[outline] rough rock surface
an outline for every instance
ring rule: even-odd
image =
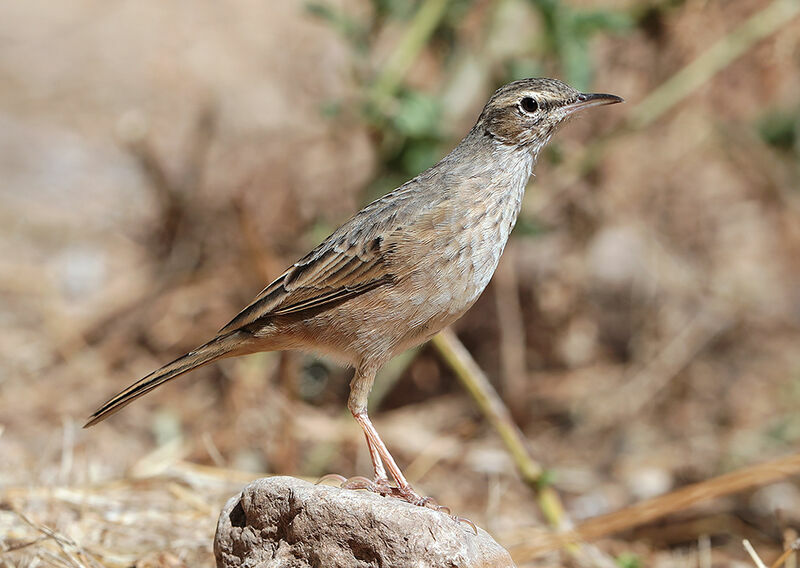
[[[313,484],[291,477],[274,477],[257,480],[245,487],[241,494],[229,500],[220,515],[214,544],[217,568],[306,568],[313,567],[336,568],[485,568],[514,568],[508,553],[481,529],[475,534],[471,526],[438,512],[367,492]]]

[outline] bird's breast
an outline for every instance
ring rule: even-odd
[[[412,296],[412,302],[419,305],[420,319],[441,317],[448,323],[465,312],[477,299],[488,284],[495,270],[520,210],[524,186],[521,182],[513,187],[484,187],[451,197],[437,214],[438,218],[427,233],[424,256],[417,265],[411,284],[417,293]]]
[[[497,267],[501,255],[516,221],[521,205],[522,189],[513,191],[505,190],[492,193],[470,208],[462,223],[461,237],[454,239],[453,245],[447,251],[451,252],[458,246],[460,251],[455,256],[455,266],[462,276],[462,286],[467,307],[472,304],[487,286]]]

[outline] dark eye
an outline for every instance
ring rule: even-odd
[[[532,113],[537,110],[539,106],[536,100],[531,97],[523,97],[520,102],[520,106],[524,111],[528,113]]]

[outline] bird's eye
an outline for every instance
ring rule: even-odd
[[[520,100],[520,108],[524,111],[528,113],[532,113],[536,111],[539,106],[536,100],[531,97],[525,97]]]

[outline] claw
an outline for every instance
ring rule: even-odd
[[[394,485],[387,479],[376,478],[372,480],[362,476],[356,476],[348,478],[338,474],[328,474],[317,480],[316,484],[320,484],[326,481],[337,481],[340,488],[351,490],[367,490],[385,497],[389,496],[397,498],[417,506],[428,508],[447,515],[457,522],[463,522],[470,526],[476,535],[478,535],[477,527],[471,520],[451,514],[451,509],[445,505],[440,505],[430,496],[422,497],[410,487],[398,487]]]
[[[371,480],[362,476],[356,476],[348,478],[338,474],[327,474],[319,479],[315,484],[320,484],[326,481],[333,481],[337,482],[340,488],[351,490],[367,490],[383,496],[388,496],[395,495],[397,488],[391,485],[391,482],[387,479],[382,479],[378,478]]]
[[[322,484],[323,482],[330,481],[337,481],[340,487],[347,482],[347,478],[338,474],[335,474],[327,474],[318,479],[315,484],[316,485]]]
[[[375,492],[379,492],[378,488],[379,488],[378,484],[372,480],[362,476],[355,476],[345,480],[340,487],[347,489],[366,489]]]
[[[435,510],[439,510],[439,506],[435,499],[429,496],[420,499],[413,504],[423,507],[430,508]]]
[[[449,515],[453,520],[457,522],[462,522],[469,525],[473,530],[475,535],[478,536],[478,530],[476,525],[470,519],[462,517],[455,515]]]

